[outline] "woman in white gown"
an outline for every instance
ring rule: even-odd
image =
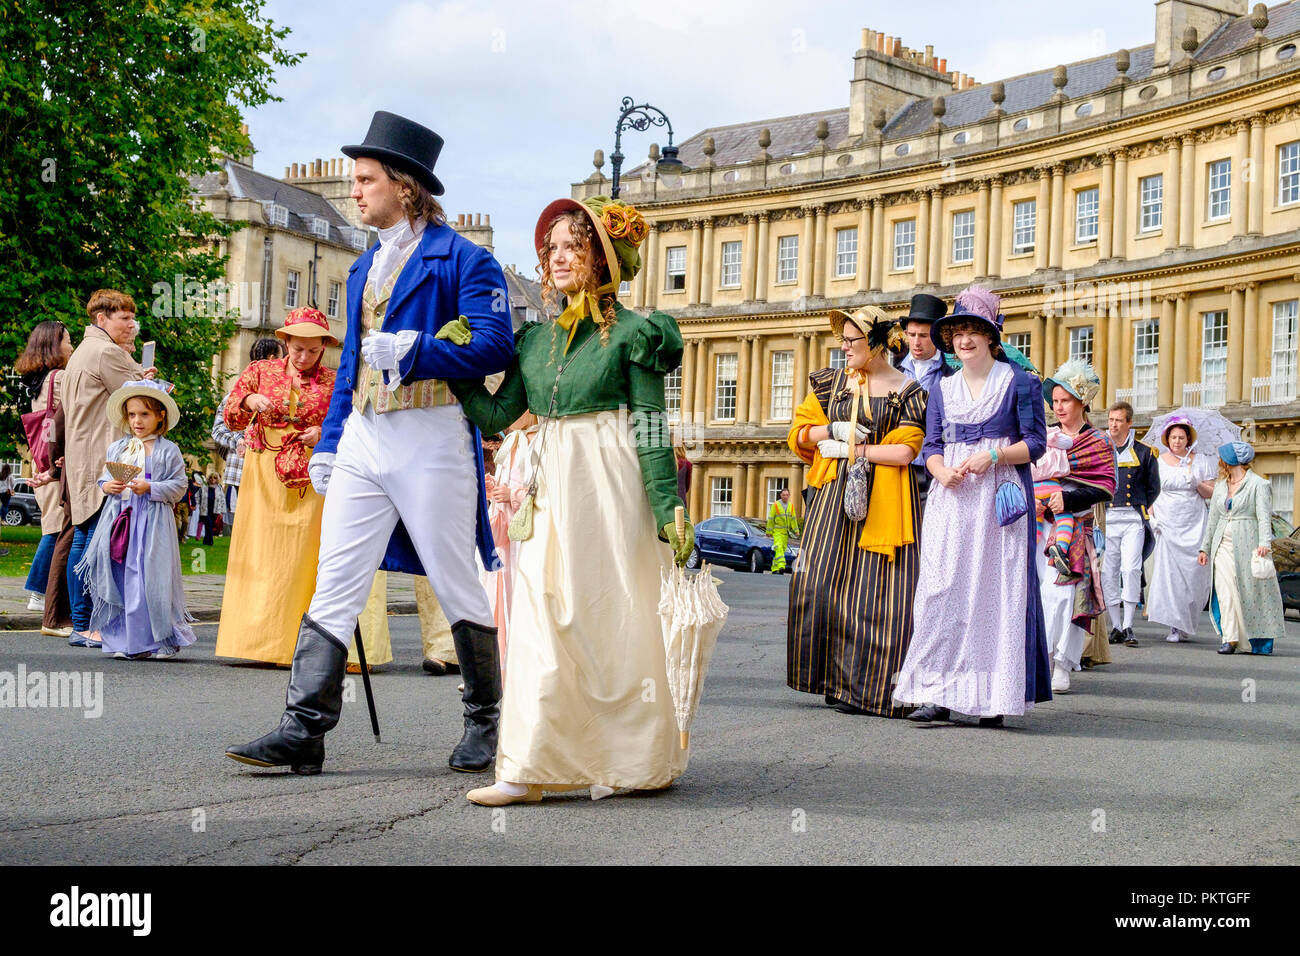
[[[1196,429],[1185,419],[1175,416],[1166,425],[1162,434],[1163,451],[1158,466],[1162,489],[1152,508],[1151,522],[1156,535],[1152,577],[1148,589],[1148,619],[1171,628],[1165,640],[1172,642],[1187,641],[1196,631],[1198,621],[1209,597],[1211,582],[1211,568],[1198,565],[1197,558],[1208,514],[1207,502],[1213,492],[1217,463],[1213,456],[1200,455],[1188,449],[1196,442]]]

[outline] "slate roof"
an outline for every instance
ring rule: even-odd
[[[324,218],[330,225],[329,240],[351,246],[350,233],[351,225],[329,201],[319,194],[256,171],[251,167],[228,158],[223,163],[229,182],[223,187],[219,181],[220,172],[216,172],[192,179],[192,185],[199,196],[211,195],[223,188],[234,198],[244,198],[259,201],[273,201],[288,209],[288,229],[315,237],[312,228],[313,217]]]
[[[847,137],[849,111],[848,107],[705,129],[680,143],[679,159],[689,167],[698,167],[704,163],[703,143],[708,136],[715,138],[714,164],[726,167],[754,159],[759,153],[758,134],[765,127],[771,130],[772,142],[768,150],[773,157],[786,157],[811,151],[819,145],[814,133],[819,120],[826,119],[830,132],[825,144],[833,149]],[[1001,107],[1009,114],[1045,106],[1057,91],[1052,82],[1054,67],[1003,80],[1006,97]],[[1072,99],[1100,92],[1116,78],[1116,52],[1067,65],[1066,96]],[[941,121],[944,128],[958,128],[982,120],[992,111],[991,82],[970,89],[944,93],[946,111]],[[1198,61],[1213,60],[1249,45],[1255,40],[1249,14],[1227,21],[1201,44],[1192,57]],[[883,132],[889,140],[910,137],[929,130],[934,121],[931,98],[909,100],[887,123]],[[1269,25],[1265,32],[1271,40],[1300,30],[1300,0],[1295,0],[1269,8]],[[1130,66],[1126,74],[1131,81],[1139,82],[1151,75],[1154,61],[1154,43],[1130,49]],[[623,176],[629,178],[648,166],[645,162]]]

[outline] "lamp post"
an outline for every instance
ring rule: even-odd
[[[633,129],[645,132],[651,125],[667,127],[668,132],[668,143],[655,167],[659,173],[682,172],[687,168],[677,158],[678,148],[672,144],[673,133],[671,123],[664,112],[649,104],[634,104],[632,97],[624,97],[621,103],[622,110],[616,125],[615,150],[611,156],[612,170],[612,181],[611,198],[618,198],[621,167],[624,157],[621,151],[621,135],[623,131]]]

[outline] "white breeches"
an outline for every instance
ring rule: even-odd
[[[1136,604],[1141,600],[1142,553],[1145,533],[1142,517],[1135,509],[1127,507],[1112,507],[1107,510],[1105,532],[1105,551],[1102,563],[1102,584],[1103,596],[1107,606],[1117,606],[1121,601]]]
[[[349,641],[399,518],[405,526],[438,601],[450,622],[467,621],[489,628],[494,626],[491,608],[479,578],[475,542],[478,494],[470,430],[459,404],[434,408],[404,410],[377,415],[369,408],[364,416],[352,411],[340,440],[324,504],[316,590],[308,612],[316,623],[343,642]]]

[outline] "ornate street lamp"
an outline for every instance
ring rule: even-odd
[[[686,171],[685,165],[677,159],[678,148],[672,144],[673,134],[671,123],[663,112],[649,104],[634,104],[632,97],[624,97],[621,103],[622,111],[616,125],[615,149],[611,157],[613,175],[612,180],[611,198],[618,198],[621,165],[624,157],[621,151],[621,135],[623,131],[633,129],[645,132],[651,125],[667,127],[668,132],[668,143],[656,165],[659,174],[680,173]]]

